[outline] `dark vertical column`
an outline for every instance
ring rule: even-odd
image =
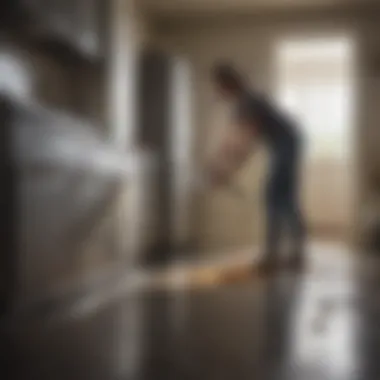
[[[171,205],[172,199],[171,178],[172,174],[170,136],[171,131],[170,127],[171,119],[170,88],[171,70],[170,59],[165,55],[156,51],[145,51],[140,60],[139,81],[139,122],[138,137],[142,145],[147,146],[155,155],[157,169],[154,174],[152,193],[154,200],[153,211],[155,222],[154,240],[153,245],[145,257],[145,261],[150,264],[157,264],[166,262],[169,258],[171,248],[170,244],[171,238]]]
[[[0,135],[0,229],[1,233],[0,240],[0,293],[0,313],[3,315],[10,311],[15,294],[17,253],[16,250],[16,206],[15,170],[12,161],[12,153],[11,149],[12,145],[11,115],[11,111],[6,102],[0,99],[0,118],[1,122]]]

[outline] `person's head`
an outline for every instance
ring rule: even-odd
[[[212,80],[215,86],[217,93],[226,99],[232,99],[238,97],[245,88],[245,84],[243,79],[241,75],[232,65],[225,63],[218,63],[213,67],[212,72]]]

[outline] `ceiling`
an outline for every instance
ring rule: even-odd
[[[305,10],[316,9],[356,7],[362,7],[371,4],[380,3],[376,0],[140,0],[143,4],[145,10],[150,13],[159,15],[179,14],[192,14],[239,12],[251,12],[274,11],[282,11]]]

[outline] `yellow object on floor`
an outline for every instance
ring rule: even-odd
[[[203,266],[197,267],[176,269],[174,268],[167,271],[160,277],[157,285],[161,288],[174,287],[198,288],[218,286],[225,284],[238,283],[250,280],[255,277],[256,273],[251,263],[245,263],[247,264],[219,266]]]

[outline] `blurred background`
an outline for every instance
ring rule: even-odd
[[[380,346],[379,324],[380,178],[378,148],[380,140],[380,4],[375,0],[3,0],[0,6],[0,78],[2,230],[1,269],[1,347],[4,371],[10,379],[254,379],[378,379]],[[239,275],[236,282],[225,281],[224,273],[237,269],[244,273],[261,250],[265,223],[262,188],[267,155],[261,150],[234,179],[247,196],[238,198],[225,191],[197,188],[195,179],[202,171],[203,163],[228,125],[229,110],[217,101],[209,77],[211,66],[222,58],[232,62],[247,75],[254,86],[267,93],[299,123],[306,141],[302,195],[309,228],[309,266],[303,275],[280,274],[271,280]]]

